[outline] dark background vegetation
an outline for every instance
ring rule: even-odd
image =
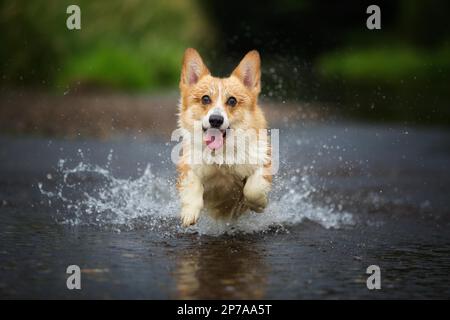
[[[263,61],[263,97],[270,100],[304,103],[310,102],[336,114],[362,118],[373,121],[395,121],[407,124],[450,124],[450,24],[448,20],[450,2],[446,0],[337,1],[287,0],[267,1],[153,0],[67,1],[0,1],[0,60],[1,94],[5,94],[19,90],[46,92],[59,95],[75,92],[119,92],[160,95],[177,89],[182,53],[186,47],[197,47],[216,75],[227,75],[246,51],[256,48],[260,51]],[[70,32],[65,26],[67,6],[71,4],[78,4],[81,9],[82,30]],[[381,7],[382,29],[370,31],[366,27],[366,9],[372,3]]]

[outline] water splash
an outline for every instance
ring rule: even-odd
[[[149,164],[139,177],[123,179],[114,176],[110,167],[112,156],[111,152],[104,167],[92,164],[85,160],[80,149],[80,160],[77,165],[70,167],[67,160],[60,160],[57,166],[56,175],[49,181],[38,184],[40,192],[48,201],[49,206],[56,211],[56,220],[60,223],[75,226],[92,226],[120,231],[143,228],[171,235],[182,232],[212,235],[277,231],[287,231],[288,227],[308,220],[316,222],[326,228],[336,228],[353,223],[352,215],[329,206],[317,206],[310,201],[310,195],[317,191],[309,182],[308,176],[297,169],[297,175],[276,177],[269,206],[264,213],[250,213],[242,216],[234,221],[217,221],[204,214],[196,225],[186,229],[180,227],[178,218],[179,202],[175,185],[175,178],[164,178],[153,173]]]
[[[197,226],[192,227],[192,231],[202,234],[206,234],[219,235],[225,233],[243,232],[248,233],[272,231],[288,231],[288,227],[301,223],[307,220],[315,222],[326,228],[338,228],[344,225],[350,225],[354,224],[353,217],[350,213],[340,211],[331,206],[320,206],[313,204],[310,200],[310,195],[317,191],[310,183],[307,175],[300,176],[292,176],[288,179],[284,177],[276,178],[274,183],[275,187],[272,193],[269,205],[264,213],[250,213],[239,217],[236,221],[228,222],[218,222],[208,217],[199,221]]]

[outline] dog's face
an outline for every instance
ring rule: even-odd
[[[217,78],[212,76],[195,49],[187,49],[184,56],[180,85],[181,95],[180,124],[182,128],[192,131],[196,121],[201,122],[205,143],[211,149],[220,149],[225,141],[227,129],[260,129],[266,125],[259,115],[257,101],[260,90],[260,59],[257,51],[252,51],[247,54],[228,78]]]

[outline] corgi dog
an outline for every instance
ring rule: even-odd
[[[256,50],[248,52],[228,78],[213,77],[196,50],[189,47],[184,54],[180,83],[180,93],[178,125],[186,134],[183,138],[181,155],[177,165],[179,175],[177,186],[181,200],[181,223],[186,227],[195,224],[198,220],[201,212],[205,211],[215,219],[229,219],[237,217],[247,211],[262,212],[268,203],[268,193],[271,187],[272,177],[270,170],[271,165],[266,120],[262,111],[258,105],[258,98],[261,88],[260,56]],[[199,162],[192,161],[192,155],[195,148],[190,137],[195,136],[195,129],[200,136],[199,143],[202,157]],[[223,155],[236,154],[241,154],[229,159]],[[238,146],[244,146],[244,151],[239,152]],[[214,162],[212,158],[220,160]],[[251,132],[256,134],[245,134]]]

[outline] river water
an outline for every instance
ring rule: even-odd
[[[180,227],[178,219],[179,204],[175,186],[175,168],[170,159],[170,152],[175,144],[167,137],[123,136],[108,140],[72,140],[1,136],[0,144],[0,298],[245,298],[290,299],[305,298],[334,299],[357,298],[450,298],[450,132],[445,130],[337,122],[290,125],[280,130],[280,169],[275,179],[269,207],[263,214],[252,213],[232,222],[217,222],[203,215],[197,226],[186,229]],[[67,290],[66,267],[77,264],[82,269],[81,290]],[[368,290],[366,268],[375,264],[381,269],[381,290]]]

